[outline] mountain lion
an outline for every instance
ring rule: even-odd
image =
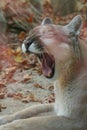
[[[11,115],[0,117],[0,130],[87,130],[87,43],[84,42],[79,36],[82,25],[82,17],[79,15],[75,16],[70,23],[64,26],[61,26],[53,24],[51,20],[49,18],[45,18],[42,22],[40,26],[36,27],[32,30],[31,31],[29,35],[24,41],[22,45],[22,50],[24,53],[29,52],[36,54],[39,58],[42,64],[42,67],[43,75],[50,80],[54,82],[55,102],[56,103],[48,104],[43,104],[31,107],[21,111],[15,113]]]

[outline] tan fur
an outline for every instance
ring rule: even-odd
[[[70,81],[71,82],[76,76],[78,69],[78,65],[80,68],[80,65],[79,60],[77,60],[73,57],[72,56],[72,60],[69,66],[63,69],[65,70],[62,70],[61,75],[59,79],[60,83],[60,85],[65,87],[66,85],[67,87],[67,83],[68,85]],[[76,72],[75,73],[75,71],[76,71]]]
[[[49,33],[48,29],[47,31],[47,26],[45,27],[43,26],[39,27],[39,30],[37,28],[37,32],[39,31],[39,33],[43,35],[40,38],[40,40],[46,49],[46,51],[53,55],[55,59],[55,70],[54,81],[55,103],[51,104],[43,104],[31,107],[15,113],[11,115],[0,117],[0,121],[1,127],[0,125],[0,130],[87,130],[87,44],[82,40],[78,38],[79,44],[75,50],[73,48],[71,37],[70,37],[65,34],[69,31],[68,30],[64,30],[65,26],[64,28],[58,27],[58,32],[55,27],[51,25],[52,33],[50,39],[48,34],[46,38],[46,35],[42,33],[44,32]],[[81,16],[76,16],[75,20],[81,20]],[[73,22],[71,22],[68,28],[72,27],[71,30],[73,27]],[[75,27],[78,22],[76,21],[75,22]],[[79,48],[80,46],[80,50],[79,52]],[[58,33],[61,32],[61,34]],[[50,30],[50,25],[49,28]],[[63,35],[63,40],[62,38]]]

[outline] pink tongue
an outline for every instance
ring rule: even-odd
[[[47,58],[50,58],[45,55],[42,61],[42,68],[44,76],[49,77],[51,76],[52,72],[52,71],[49,65],[49,59]]]

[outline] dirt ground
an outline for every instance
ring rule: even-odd
[[[31,76],[31,78],[28,83],[17,82],[15,83],[8,84],[6,87],[6,93],[4,98],[2,99],[0,99],[0,104],[2,107],[0,114],[0,116],[1,116],[14,113],[15,112],[19,111],[23,109],[31,106],[32,105],[43,103],[52,102],[54,100],[53,97],[53,84],[48,81],[43,75],[39,75],[37,72],[32,69],[28,69],[30,70],[27,70],[23,72],[19,72],[16,74],[15,75],[16,79],[22,79],[25,74],[30,74]]]

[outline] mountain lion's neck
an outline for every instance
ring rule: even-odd
[[[61,115],[63,116],[77,118],[81,119],[84,118],[84,120],[87,116],[87,76],[86,63],[83,61],[86,59],[83,59],[82,63],[75,61],[75,60],[63,70],[62,71],[61,75],[57,81],[55,81],[55,110],[57,114],[57,115],[61,116]],[[83,50],[84,46],[82,49],[83,52],[81,53],[86,53]],[[84,54],[83,55],[84,57]]]

